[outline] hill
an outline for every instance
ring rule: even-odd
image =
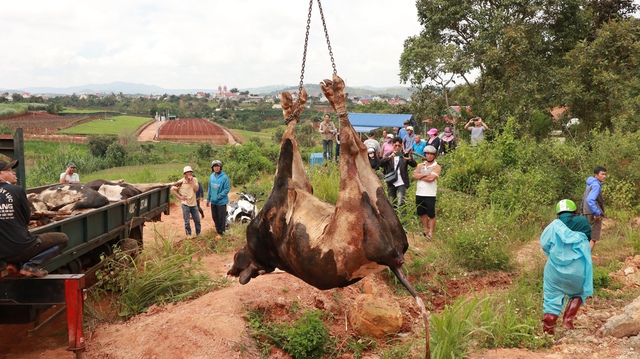
[[[47,87],[32,87],[17,89],[6,89],[0,88],[0,92],[19,93],[41,94],[49,96],[78,94],[108,94],[113,93],[117,94],[122,93],[126,95],[139,95],[162,94],[176,95],[187,94],[194,94],[198,92],[213,93],[218,92],[217,88],[213,89],[194,88],[190,89],[166,89],[159,86],[118,81],[106,84],[90,84],[63,88]],[[386,88],[377,88],[368,86],[360,88],[347,88],[351,97],[373,96],[376,95],[399,96],[405,98],[410,96],[411,92],[409,88],[398,86]],[[282,84],[251,88],[239,88],[239,92],[247,91],[252,94],[267,95],[276,95],[283,90],[293,91],[297,91],[297,86],[288,85]],[[305,84],[304,86],[311,95],[320,95],[319,85],[315,84]]]

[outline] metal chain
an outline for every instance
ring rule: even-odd
[[[304,75],[306,63],[306,57],[307,53],[311,19],[313,3],[313,0],[309,0],[309,6],[307,22],[304,45],[302,62],[301,69],[300,80],[298,90],[298,96],[296,101],[297,105],[293,113],[285,119],[285,124],[289,123],[293,117],[299,115],[300,111],[300,96],[302,91],[303,85]],[[321,1],[317,0],[319,8],[323,26],[325,35],[333,70],[333,74],[337,74],[337,71],[333,55],[326,24],[322,8]]]
[[[308,15],[306,29],[302,61],[300,79],[298,90],[298,95],[296,101],[297,106],[295,106],[294,110],[285,120],[285,124],[288,124],[294,117],[298,117],[300,113],[300,106],[301,108],[300,98],[303,86],[304,73],[305,71],[306,57],[308,45],[308,41],[310,29],[311,18],[312,12],[313,0],[310,0],[309,5]]]
[[[320,12],[324,30],[325,34],[326,41],[328,46],[329,53],[332,65],[333,70],[333,74],[337,74],[337,71],[335,63],[330,42],[327,28],[325,20],[323,13],[321,2],[320,0],[317,0]]]

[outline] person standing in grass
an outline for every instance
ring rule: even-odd
[[[224,233],[226,225],[227,205],[229,202],[228,194],[230,190],[230,182],[228,176],[222,171],[223,163],[219,160],[214,160],[211,165],[212,173],[210,176],[209,181],[208,190],[206,198],[206,205],[207,207],[211,206],[211,211],[217,234],[215,239],[220,239]]]
[[[577,208],[574,202],[564,198],[556,204],[556,212],[559,217],[545,228],[540,238],[541,247],[548,258],[544,269],[543,286],[543,331],[548,334],[553,335],[555,331],[556,322],[561,312],[565,307],[562,327],[569,329],[574,329],[573,321],[581,305],[585,303],[587,297],[593,295],[593,269],[590,245],[591,233],[591,226],[585,217],[577,215]]]
[[[333,142],[334,136],[337,132],[337,130],[331,119],[330,114],[324,114],[324,121],[320,123],[319,130],[320,134],[321,132],[323,151],[323,156],[324,160],[331,160],[333,156],[332,154],[333,150]]]
[[[432,238],[436,223],[436,214],[435,210],[437,187],[437,180],[441,172],[441,166],[435,161],[437,150],[434,146],[429,145],[424,148],[425,161],[419,164],[414,172],[412,177],[417,180],[416,193],[416,206],[417,214],[420,218],[424,228],[422,235],[429,240]]]
[[[588,220],[591,226],[592,233],[590,245],[592,251],[596,243],[600,238],[602,223],[602,217],[605,215],[604,210],[604,202],[601,191],[602,185],[606,179],[607,173],[605,167],[597,166],[594,170],[594,175],[590,177],[586,180],[586,188],[583,196],[581,208],[582,208],[582,213]]]
[[[183,179],[178,180],[175,185],[171,187],[171,192],[180,199],[183,215],[185,232],[187,236],[192,236],[192,230],[190,224],[190,219],[193,218],[196,232],[196,236],[200,235],[201,229],[201,222],[197,202],[197,192],[199,188],[199,184],[197,178],[193,176],[193,169],[189,166],[185,166],[183,170]]]

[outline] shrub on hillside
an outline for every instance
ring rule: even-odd
[[[87,145],[91,154],[96,157],[105,157],[107,152],[108,147],[113,143],[117,141],[117,139],[115,136],[105,135],[91,135],[87,137]]]
[[[445,239],[457,263],[469,271],[486,270],[508,270],[511,268],[510,257],[507,251],[509,239],[500,229],[489,223],[483,222],[484,217],[480,217],[476,220],[465,224],[448,233],[448,235]]]

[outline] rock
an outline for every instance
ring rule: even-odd
[[[640,297],[638,297],[630,304],[624,308],[622,314],[609,318],[602,328],[604,334],[620,338],[636,335],[640,333]]]
[[[350,324],[356,333],[363,336],[370,335],[379,338],[392,333],[396,333],[400,330],[403,320],[399,304],[393,299],[376,296],[369,294],[363,294],[356,299],[349,313],[348,319]]]

